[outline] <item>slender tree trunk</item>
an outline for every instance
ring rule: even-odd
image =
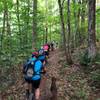
[[[70,42],[71,37],[70,26],[70,0],[68,0],[67,5],[68,9],[67,13],[68,15],[67,21],[68,25],[67,23],[68,31],[68,41],[67,46],[68,44],[67,49],[68,56],[69,62],[69,64],[72,64],[71,51],[70,45],[71,47]]]
[[[7,48],[5,48],[9,51],[7,53],[11,56],[8,56],[9,62],[9,66],[11,66],[11,57],[12,53],[11,44],[11,34],[10,21],[10,12],[8,10],[8,5],[6,0],[6,20],[7,24],[6,22],[7,34],[7,38],[8,36],[7,41]]]
[[[3,34],[5,34],[6,9],[4,5],[4,15],[3,15],[3,29],[2,29],[2,34],[1,34],[1,51],[3,47]],[[4,4],[5,5],[5,4]]]
[[[3,40],[5,32],[5,26],[6,22],[5,24],[6,20],[6,8],[7,10],[6,6],[6,2],[4,0],[3,4],[4,2],[3,6],[4,4],[3,15],[3,25],[1,37],[1,41],[0,54],[0,60],[1,58],[1,53],[3,49]]]
[[[20,23],[19,10],[19,0],[17,0],[17,13],[16,13],[18,24],[18,28],[20,36],[19,40],[20,38],[20,50],[22,47],[22,37],[21,32]]]
[[[52,40],[52,23],[50,23],[50,43]]]
[[[81,33],[84,34],[86,33],[84,29],[85,21],[85,0],[83,0],[81,3],[81,8],[82,6],[81,13]],[[83,36],[81,40],[82,45],[84,42],[83,42],[85,38],[83,34],[82,36]]]
[[[45,0],[46,11],[45,14],[46,18],[45,19],[46,23],[45,24],[45,43],[49,42],[48,41],[48,23],[47,19],[48,15],[48,9],[47,11],[48,7],[47,9],[48,3],[48,2],[49,1]]]
[[[22,27],[26,30],[23,32],[23,45],[25,49],[24,51],[28,52],[27,51],[28,47],[27,49],[28,43],[28,39],[29,41],[28,36],[29,30],[29,26],[30,14],[29,16],[30,8],[30,0],[26,0],[26,2],[24,4],[24,8],[27,8],[24,13],[25,13],[24,17],[25,15],[24,22],[24,27]],[[26,5],[27,2],[27,7]],[[26,19],[27,19],[27,20],[26,21]]]
[[[96,54],[96,39],[95,26],[95,7],[96,1],[94,0],[89,0],[88,5],[89,3],[89,10],[88,14],[89,12],[88,21],[88,56],[91,60],[95,58]]]
[[[59,10],[61,22],[61,26],[63,39],[63,45],[66,57],[66,61],[69,63],[68,55],[67,55],[66,42],[65,31],[64,20],[63,15],[63,11],[61,3],[61,0],[58,0]]]
[[[43,45],[45,42],[45,34],[43,32]]]
[[[79,0],[78,3],[79,7],[77,17],[77,22],[78,22],[77,26],[78,24],[77,29],[78,36],[77,38],[78,42],[77,40],[77,45],[80,46],[81,44],[81,35],[80,30],[81,26],[80,22],[81,10],[81,6],[80,8],[81,2],[81,0]]]
[[[75,11],[76,4],[76,0],[73,0],[74,12],[74,28],[75,26],[74,35],[74,39],[73,37],[74,41],[74,48],[76,48],[76,47],[77,41],[76,43],[77,39],[76,41],[77,28],[77,22],[76,17],[77,19],[76,14],[76,9]]]
[[[30,13],[29,15],[30,11],[30,0],[27,1],[28,5],[28,9],[27,13],[28,17],[27,24],[27,41],[25,42],[29,43],[28,39],[29,41],[28,37],[30,37],[28,35],[30,26],[29,28],[30,17]]]
[[[85,0],[82,0],[81,7],[82,5],[81,16],[81,23],[84,23],[85,19],[85,7],[86,3]]]
[[[88,32],[86,31],[89,29],[85,28],[86,23],[87,23],[86,19],[87,15],[86,17],[87,13],[86,15],[88,9],[87,6],[87,0],[82,0],[81,5],[82,9],[81,7],[81,30],[82,38],[81,36],[82,41],[81,42],[83,46],[85,44],[86,46],[87,42],[87,37],[86,37]]]
[[[32,48],[35,48],[36,44],[36,40],[37,32],[36,34],[37,28],[37,19],[36,21],[37,13],[37,0],[33,0],[33,39]]]
[[[45,42],[46,44],[48,41],[48,28],[47,25],[45,29],[46,35],[45,39],[46,37]]]

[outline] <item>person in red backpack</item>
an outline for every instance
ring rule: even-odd
[[[49,48],[48,44],[44,44],[46,45],[43,45],[44,52],[47,58],[49,55]]]

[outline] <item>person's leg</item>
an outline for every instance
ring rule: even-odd
[[[25,86],[26,92],[26,97],[29,98],[30,89],[29,86],[30,88],[29,83],[30,85],[29,81],[26,80]]]
[[[26,95],[28,99],[29,96],[29,91],[28,82],[25,83]]]
[[[29,83],[28,85],[29,93],[33,92],[32,91],[32,83]]]
[[[38,100],[40,99],[40,89],[39,88],[41,79],[34,81],[33,82],[33,86],[35,90],[35,99]]]
[[[38,100],[40,99],[40,89],[38,87],[35,91],[35,99]]]

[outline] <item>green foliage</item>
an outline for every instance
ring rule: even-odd
[[[89,66],[91,62],[91,61],[88,57],[88,51],[87,50],[83,52],[80,54],[80,64],[82,65]]]
[[[89,66],[86,68],[89,68],[90,66],[90,69],[92,64],[100,64],[100,53],[97,52],[96,57],[94,59],[90,59],[88,56],[88,51],[87,50],[85,51],[80,53],[80,64],[82,65]]]
[[[99,88],[100,86],[100,69],[96,69],[98,70],[93,71],[90,73],[90,77],[92,82],[91,81],[91,85],[97,88]]]
[[[87,94],[84,88],[80,88],[82,89],[79,89],[76,93],[78,97],[84,100],[87,100],[88,99]]]
[[[100,25],[100,7],[98,7],[96,11],[96,31],[97,35],[96,33],[97,37],[96,37],[99,41],[100,39],[100,27],[99,29]]]
[[[100,65],[100,52],[97,52],[96,56],[94,60],[94,63],[98,65]]]

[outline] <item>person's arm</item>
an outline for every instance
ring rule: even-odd
[[[42,72],[42,74],[46,74],[46,67],[43,67]]]
[[[46,61],[44,59],[43,66],[43,70],[42,70],[45,75],[46,72],[46,65],[45,67]]]
[[[44,59],[43,66],[45,66],[46,62]]]

